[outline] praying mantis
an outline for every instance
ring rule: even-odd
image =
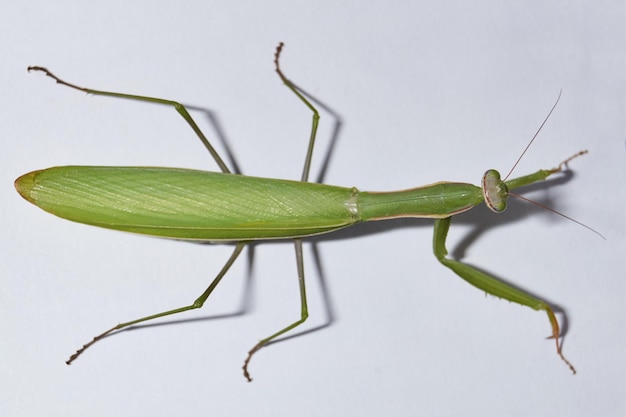
[[[306,157],[300,181],[245,176],[232,173],[183,105],[175,101],[158,98],[84,88],[64,81],[43,67],[29,67],[27,71],[40,71],[60,84],[90,94],[142,101],[172,106],[194,131],[218,165],[221,172],[159,167],[65,166],[34,171],[17,178],[15,186],[20,195],[31,203],[56,216],[77,222],[112,229],[172,239],[234,243],[234,250],[211,284],[192,304],[118,324],[95,337],[75,352],[65,363],[70,364],[96,342],[116,331],[151,320],[201,308],[249,242],[277,239],[289,239],[294,241],[300,296],[300,319],[260,340],[248,353],[243,365],[243,376],[250,382],[249,363],[256,352],[305,322],[308,316],[302,249],[303,238],[332,232],[362,222],[401,218],[432,218],[434,222],[433,251],[437,260],[467,282],[488,294],[547,313],[557,353],[574,374],[576,370],[561,351],[559,323],[552,308],[549,304],[486,273],[447,256],[446,240],[452,216],[467,211],[484,202],[495,213],[504,212],[511,190],[539,182],[564,170],[569,161],[587,152],[581,151],[551,169],[543,169],[531,174],[512,179],[503,178],[492,168],[484,174],[480,186],[457,182],[439,182],[410,189],[390,192],[365,192],[358,189],[308,182],[312,156],[320,117],[318,111],[300,89],[282,73],[279,61],[283,46],[280,42],[274,56],[275,69],[281,81],[313,113]],[[555,107],[556,102],[526,148],[533,142]]]

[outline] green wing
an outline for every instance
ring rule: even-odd
[[[105,167],[67,166],[36,171],[26,174],[16,180],[16,189],[26,200],[55,215],[73,221],[113,229],[168,238],[225,241],[285,238],[319,234],[345,227],[358,221],[352,202],[356,190],[326,185],[184,169],[141,167]]]

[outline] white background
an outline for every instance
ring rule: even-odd
[[[0,415],[11,416],[294,416],[333,415],[524,416],[614,416],[626,413],[623,385],[626,368],[624,254],[626,249],[625,16],[621,1],[283,2],[142,1],[136,2],[29,1],[5,4],[0,17],[0,189],[2,205],[0,248]],[[318,249],[337,319],[329,328],[264,349],[252,361],[253,384],[245,381],[239,369],[247,351],[256,341],[299,317],[293,248],[287,243],[261,245],[255,250],[248,315],[144,328],[105,339],[68,368],[63,361],[80,345],[115,323],[189,303],[203,290],[226,259],[230,249],[155,239],[75,224],[53,217],[22,200],[13,188],[13,179],[27,172],[56,165],[151,165],[216,169],[213,163],[181,118],[171,108],[86,95],[60,86],[39,74],[26,74],[27,65],[45,65],[69,81],[90,87],[170,98],[213,111],[242,169],[248,175],[299,178],[311,115],[281,84],[273,71],[273,51],[279,40],[287,43],[282,62],[286,75],[335,109],[344,120],[325,181],[368,190],[400,189],[441,180],[476,182],[488,167],[508,171],[562,89],[561,103],[516,171],[518,175],[553,166],[582,148],[590,154],[571,163],[572,178],[538,187],[526,194],[604,233],[606,241],[572,222],[516,201],[498,218],[482,207],[453,221],[449,245],[458,256],[559,306],[569,321],[563,350],[580,372],[574,377],[556,355],[545,314],[485,296],[436,262],[431,250],[431,220],[379,223],[321,241]],[[245,256],[234,268],[203,309],[177,319],[213,317],[238,311],[248,271]],[[317,271],[306,247],[311,317],[307,329],[325,323]],[[324,112],[314,173],[318,171],[331,129],[331,118]],[[193,113],[210,137],[216,137],[203,112]]]

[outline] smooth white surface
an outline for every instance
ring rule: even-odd
[[[8,416],[166,416],[179,415],[242,416],[385,415],[474,416],[624,416],[623,378],[626,372],[625,302],[626,199],[624,3],[617,1],[497,2],[252,2],[48,2],[34,1],[4,5],[0,20],[1,73],[0,154],[1,229],[0,414]],[[13,179],[31,170],[66,164],[155,165],[216,169],[193,134],[171,108],[82,95],[25,70],[27,65],[45,65],[66,80],[90,87],[162,97],[213,110],[245,174],[299,178],[311,115],[280,83],[273,71],[273,51],[279,40],[287,43],[282,62],[286,75],[341,113],[344,122],[325,181],[365,189],[397,189],[443,180],[476,182],[488,167],[507,172],[563,88],[562,102],[517,170],[517,175],[552,166],[582,148],[591,153],[571,163],[572,180],[526,194],[601,231],[606,242],[575,224],[519,203],[497,218],[482,208],[452,223],[450,249],[472,236],[479,221],[484,229],[464,252],[464,259],[542,297],[566,311],[570,323],[563,350],[580,372],[574,377],[556,355],[545,315],[482,295],[436,262],[431,252],[431,221],[379,224],[319,244],[337,320],[330,328],[261,350],[250,365],[255,381],[248,385],[239,371],[246,352],[256,341],[296,318],[299,310],[292,246],[286,243],[258,246],[254,266],[251,313],[241,317],[146,328],[106,339],[68,368],[63,362],[77,347],[113,324],[190,302],[202,291],[227,257],[229,249],[165,241],[73,224],[54,217],[23,201],[13,189]],[[225,314],[238,310],[246,272],[245,258],[232,271],[204,308],[179,319]],[[311,305],[310,328],[324,322],[316,273],[307,247],[307,268]],[[323,113],[315,171],[328,139],[330,117]],[[193,113],[210,137],[215,136],[202,113]]]

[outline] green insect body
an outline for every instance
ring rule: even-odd
[[[402,217],[445,217],[470,209],[482,201],[481,188],[470,184],[444,182],[398,192],[373,193],[361,192],[356,189],[320,184],[183,169],[164,168],[69,166],[31,172],[16,180],[16,188],[26,200],[55,215],[73,221],[113,229],[168,238],[213,241],[231,241],[294,238],[326,233],[363,221]]]
[[[169,100],[82,88],[63,81],[41,66],[28,69],[41,71],[61,84],[87,93],[164,104],[174,107],[192,128],[216,161],[222,173],[184,169],[153,167],[108,167],[66,166],[34,171],[19,177],[15,182],[16,189],[25,199],[46,211],[65,219],[106,228],[166,238],[236,243],[233,253],[209,286],[192,304],[119,324],[97,336],[71,356],[67,363],[71,363],[88,348],[108,334],[135,324],[201,307],[235,261],[248,241],[273,239],[294,239],[301,303],[300,319],[258,342],[249,352],[243,367],[245,377],[251,381],[248,366],[254,353],[304,322],[308,317],[301,238],[331,232],[361,222],[406,217],[434,218],[433,252],[439,261],[469,283],[487,293],[536,310],[543,310],[548,316],[558,354],[575,374],[574,368],[561,353],[559,325],[552,308],[545,302],[473,267],[448,257],[445,243],[452,216],[470,209],[484,202],[494,212],[504,212],[510,190],[541,181],[562,170],[570,160],[587,152],[581,151],[554,168],[503,181],[496,170],[487,170],[479,187],[468,183],[441,182],[401,191],[385,192],[362,192],[357,189],[307,182],[319,116],[317,110],[280,70],[278,58],[282,48],[280,43],[275,56],[276,70],[282,81],[313,113],[311,135],[301,181],[262,178],[232,174],[182,104]]]

